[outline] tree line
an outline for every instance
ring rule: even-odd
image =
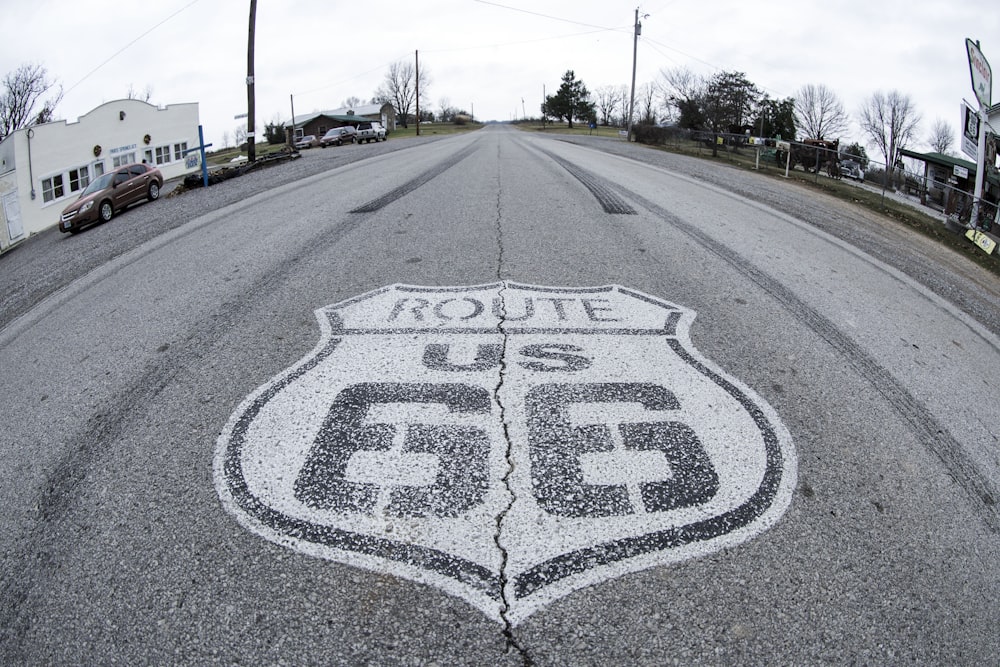
[[[850,117],[835,92],[823,84],[803,85],[792,98],[773,99],[739,71],[722,71],[705,78],[685,68],[662,69],[657,81],[638,86],[631,115],[634,123],[651,125],[663,121],[682,129],[739,134],[750,132],[758,136],[785,139],[840,139],[848,129]],[[541,106],[542,117],[568,123],[571,128],[574,122],[626,126],[629,117],[631,100],[628,86],[600,86],[592,93],[573,70],[567,70],[554,94],[546,97]],[[24,64],[4,76],[0,93],[0,139],[26,126],[53,121],[55,109],[62,97],[62,89],[40,64]],[[894,167],[900,162],[901,151],[916,140],[921,117],[909,95],[893,89],[887,93],[878,90],[863,102],[856,119],[867,140],[881,153],[885,164]],[[419,105],[421,121],[466,122],[473,115],[442,97],[437,114],[428,107],[430,76],[426,67],[417,72],[413,62],[405,60],[391,64],[371,99],[371,103],[392,103],[399,123],[405,127],[416,118]],[[947,123],[939,119],[932,125],[928,141],[934,151],[947,154],[954,142],[954,132]],[[275,143],[286,140],[279,113],[264,133]],[[149,100],[152,91],[148,86],[142,95],[129,86],[128,97]],[[847,150],[867,159],[863,147],[856,143]],[[237,146],[246,137],[246,128],[236,128]],[[356,106],[362,99],[353,97],[345,99],[343,106]]]
[[[637,87],[632,114],[633,123],[651,125],[660,123],[686,130],[705,131],[720,134],[745,134],[787,140],[841,140],[849,130],[851,117],[834,91],[823,84],[808,84],[801,87],[792,98],[774,99],[739,71],[720,71],[709,77],[700,76],[685,67],[661,70],[657,81]],[[911,97],[897,90],[873,92],[859,108],[856,119],[868,142],[878,150],[887,165],[895,167],[901,160],[901,151],[917,140],[921,118]],[[628,85],[600,86],[592,94],[571,69],[564,74],[558,91],[546,98],[541,107],[542,116],[573,125],[573,121],[623,127],[628,123],[631,99]],[[933,124],[927,140],[934,151],[947,154],[954,143],[954,130],[939,118]],[[855,141],[846,151],[867,161],[864,147]]]

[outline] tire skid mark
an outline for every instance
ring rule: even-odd
[[[796,318],[817,334],[846,359],[849,365],[873,386],[911,426],[918,435],[920,443],[937,456],[949,474],[973,500],[972,505],[993,532],[1000,532],[1000,514],[997,507],[998,490],[968,457],[961,444],[900,381],[859,345],[839,330],[833,322],[808,305],[786,287],[734,251],[691,224],[638,194],[620,186],[615,186],[640,205],[688,236],[707,250],[718,256],[763,289],[780,303]]]
[[[637,215],[635,209],[631,206],[619,195],[615,186],[594,174],[575,165],[561,157],[543,148],[532,147],[554,161],[584,185],[596,198],[606,213],[618,215]]]
[[[13,566],[0,584],[0,663],[20,663],[25,650],[36,589],[49,580],[51,572],[60,567],[59,558],[66,547],[60,543],[61,528],[78,508],[84,486],[93,471],[100,469],[115,452],[114,443],[121,443],[135,424],[142,421],[159,394],[184,375],[198,372],[207,348],[214,349],[222,338],[233,330],[232,323],[243,319],[256,301],[255,294],[274,291],[271,287],[282,283],[299,263],[324,251],[327,247],[358,228],[363,218],[346,218],[345,222],[333,230],[315,237],[315,243],[305,245],[287,262],[219,306],[212,316],[195,324],[185,335],[184,342],[198,341],[206,345],[193,350],[186,344],[173,345],[137,372],[134,380],[106,400],[105,408],[95,412],[77,434],[65,442],[62,455],[53,465],[38,490],[32,526],[27,527],[11,548]]]
[[[419,188],[470,156],[478,150],[476,142],[460,151],[448,157],[413,179],[387,193],[348,212],[355,214],[375,212]]]

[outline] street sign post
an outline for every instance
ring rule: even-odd
[[[978,42],[974,42],[970,39],[966,39],[966,45],[968,54],[970,71],[973,89],[981,106],[987,107],[991,106],[991,67],[979,47]]]
[[[983,192],[985,172],[986,136],[987,110],[991,105],[992,78],[990,65],[980,49],[978,42],[974,42],[970,39],[966,39],[966,45],[968,56],[971,80],[973,89],[980,104],[979,111],[980,128],[977,155],[977,168],[972,215],[970,219],[970,225],[974,228],[978,226],[978,211]]]

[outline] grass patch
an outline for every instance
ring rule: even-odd
[[[426,123],[422,122],[420,125],[420,136],[443,135],[457,134],[481,129],[484,124],[477,122],[472,122],[461,125],[450,123]],[[416,125],[412,124],[407,128],[400,126],[390,132],[387,136],[391,139],[412,137],[416,136]]]
[[[206,153],[206,161],[211,165],[228,165],[232,159],[240,155],[247,156],[247,152],[234,147]],[[285,148],[285,144],[279,144],[275,145],[267,144],[257,144],[255,147],[255,154],[258,158],[271,153],[279,152]]]
[[[591,130],[586,124],[576,123],[572,129],[569,129],[565,123],[547,123],[543,126],[540,122],[534,121],[528,122],[513,124],[520,129],[528,131],[549,132],[564,134],[608,137],[619,138],[619,132],[622,128],[607,126],[598,126]]]

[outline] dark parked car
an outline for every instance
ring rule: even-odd
[[[324,148],[329,145],[335,145],[339,146],[345,143],[355,143],[358,131],[352,126],[345,126],[331,129],[327,132],[320,141],[320,146]]]
[[[159,169],[146,164],[133,164],[120,167],[99,177],[87,186],[76,201],[65,208],[62,213],[59,227],[61,232],[75,233],[81,228],[92,223],[109,221],[115,213],[123,210],[129,205],[144,199],[151,201],[158,199],[163,182],[163,177]]]

